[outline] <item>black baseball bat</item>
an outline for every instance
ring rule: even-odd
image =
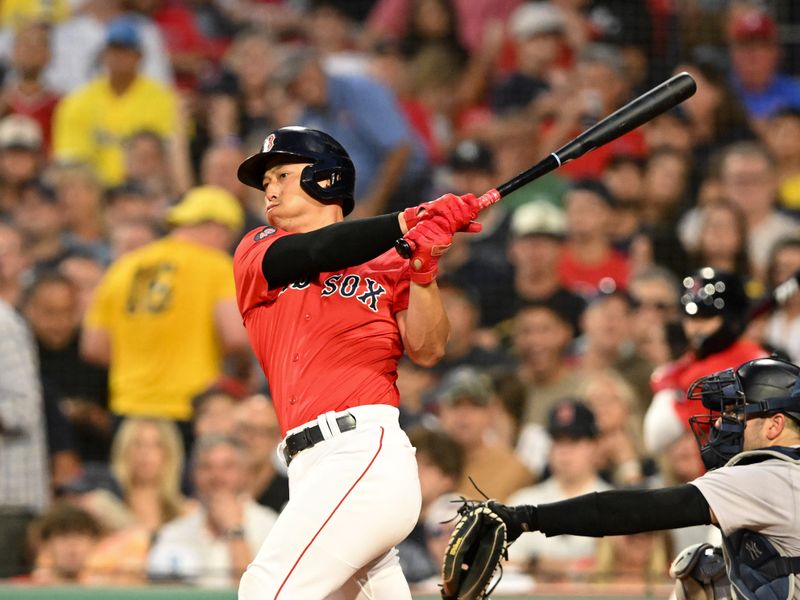
[[[746,321],[749,322],[760,317],[785,304],[788,300],[796,295],[800,292],[800,269],[789,278],[775,287],[770,294],[756,304],[751,307],[747,314]]]
[[[694,94],[696,90],[696,81],[686,72],[681,72],[639,96],[603,119],[528,169],[509,180],[483,194],[479,199],[481,208],[485,208],[534,180],[556,169],[567,162],[577,158],[629,132],[648,121],[674,107]],[[410,258],[412,250],[408,242],[401,237],[395,244],[398,253],[405,258]]]

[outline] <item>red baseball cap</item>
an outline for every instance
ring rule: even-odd
[[[732,19],[730,27],[730,33],[731,41],[735,42],[758,41],[775,41],[777,38],[777,26],[775,21],[770,15],[765,12],[757,10],[752,10],[736,14]]]

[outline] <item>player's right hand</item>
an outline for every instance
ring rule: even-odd
[[[412,254],[410,260],[410,278],[412,282],[425,286],[435,280],[438,274],[438,260],[445,253],[452,243],[453,233],[447,220],[441,216],[434,216],[420,221],[405,234],[404,238],[412,249]]]
[[[480,211],[481,207],[478,198],[473,194],[466,194],[462,196],[457,196],[453,194],[446,194],[436,199],[407,209],[403,213],[408,230],[410,230],[418,223],[438,216],[446,220],[452,233],[460,231],[475,233],[481,230],[481,224],[474,221]]]

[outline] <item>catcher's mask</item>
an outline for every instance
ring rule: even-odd
[[[735,369],[726,369],[699,379],[690,386],[687,395],[690,400],[699,400],[710,413],[706,415],[697,415],[690,418],[690,424],[700,447],[701,457],[706,468],[710,470],[724,465],[731,458],[743,450],[744,434],[747,418],[762,417],[777,413],[783,413],[800,423],[800,366],[774,358],[762,358],[746,362]]]
[[[722,324],[714,331],[700,340],[694,340],[694,350],[697,357],[701,358],[721,351],[732,344],[743,331],[745,314],[748,306],[748,301],[741,278],[734,274],[720,271],[709,267],[704,267],[683,279],[683,289],[680,299],[684,318],[707,318],[718,316],[722,317]]]
[[[311,163],[303,169],[300,179],[301,188],[312,197],[326,204],[334,203],[341,204],[345,216],[352,212],[354,204],[355,169],[350,157],[342,145],[327,133],[305,127],[289,126],[274,130],[265,139],[260,152],[249,157],[239,166],[237,174],[239,180],[249,186],[264,191],[263,179],[265,171],[278,164],[299,163]],[[326,187],[320,185],[320,181],[329,181],[330,185]]]

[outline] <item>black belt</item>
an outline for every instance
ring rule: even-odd
[[[314,425],[286,437],[283,451],[287,466],[296,454],[315,445],[324,440],[323,434],[319,425]],[[340,433],[342,433],[356,429],[356,419],[352,414],[348,413],[335,419]]]

